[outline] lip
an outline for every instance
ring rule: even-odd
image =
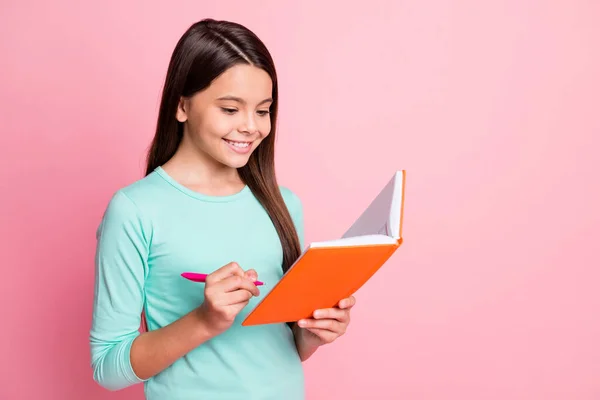
[[[224,139],[222,140],[226,143],[227,147],[233,151],[238,154],[246,154],[250,152],[252,148],[252,141],[236,141],[228,139]],[[231,143],[231,142],[238,143],[248,143],[248,146],[244,147],[238,147],[232,144]]]

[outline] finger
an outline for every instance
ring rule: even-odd
[[[322,309],[316,310],[313,314],[314,319],[335,319],[339,321],[344,322],[349,319],[349,314],[348,310],[344,310],[339,308],[330,308],[326,309]]]
[[[240,289],[244,289],[248,291],[255,296],[259,296],[260,292],[257,286],[249,279],[243,276],[236,276],[231,276],[223,280],[219,283],[220,288],[225,292],[230,292],[235,291]]]
[[[333,319],[303,319],[298,322],[298,325],[303,328],[309,329],[318,329],[325,330],[336,333],[341,333],[345,332],[346,325],[337,320]]]
[[[356,304],[356,300],[354,296],[350,296],[350,297],[343,299],[339,302],[338,306],[342,309],[350,309]]]
[[[326,343],[330,343],[334,341],[339,335],[331,331],[323,329],[315,328],[308,328],[309,331],[317,336],[322,342]]]
[[[248,278],[254,282],[258,279],[258,275],[256,271],[254,269],[250,269],[246,271],[245,271],[244,275]]]
[[[232,262],[220,268],[215,271],[207,276],[206,281],[207,284],[213,284],[226,278],[232,275],[239,276],[243,276],[244,272],[240,266],[236,262]]]
[[[225,297],[225,305],[234,305],[242,303],[248,303],[253,296],[253,294],[247,290],[242,289],[227,293]]]

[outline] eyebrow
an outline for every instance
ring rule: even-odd
[[[246,104],[246,101],[241,98],[234,96],[233,96],[227,95],[229,96],[224,96],[217,99],[218,100],[226,100],[235,101],[244,104]],[[272,102],[273,100],[272,98],[268,98],[263,100],[257,105],[261,105],[265,103]]]

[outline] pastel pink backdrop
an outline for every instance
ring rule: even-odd
[[[190,23],[207,16],[241,21],[260,35],[274,54],[281,82],[281,115],[278,145],[279,180],[300,194],[306,210],[307,241],[339,237],[396,169],[407,169],[405,245],[359,294],[350,330],[341,340],[319,351],[306,365],[308,399],[600,399],[599,187],[597,154],[600,148],[599,3],[591,1],[432,1],[312,2],[262,2],[2,2],[0,16],[0,147],[2,164],[0,186],[2,265],[0,351],[2,355],[0,399],[142,399],[142,385],[113,394],[98,387],[90,376],[88,342],[93,284],[94,233],[107,201],[115,190],[141,176],[146,146],[152,137],[161,85],[172,47]]]

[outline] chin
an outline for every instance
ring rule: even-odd
[[[255,141],[250,144],[247,148],[235,148],[229,145],[224,141],[224,152],[222,153],[221,162],[226,165],[232,168],[240,168],[245,166],[248,162],[251,155],[254,151],[259,142],[260,141]]]
[[[231,168],[238,169],[244,167],[248,162],[249,161],[249,157],[245,157],[245,159],[236,159],[228,158],[224,160],[223,164]]]

